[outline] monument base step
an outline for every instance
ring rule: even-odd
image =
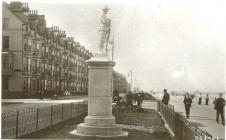
[[[115,117],[111,116],[105,117],[107,116],[89,116],[85,117],[84,121],[84,125],[87,126],[93,127],[91,126],[98,127],[117,127],[117,126],[115,122]]]
[[[88,140],[94,139],[107,140],[112,140],[117,139],[117,140],[121,137],[126,137],[128,136],[128,132],[124,131],[119,127],[101,127],[87,126],[83,124],[85,123],[80,123],[82,124],[77,125],[77,130],[72,131],[71,133],[76,135],[80,137],[81,139]]]

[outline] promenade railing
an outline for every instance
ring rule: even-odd
[[[160,101],[157,101],[157,109],[162,115],[168,124],[170,129],[172,130],[175,135],[175,138],[178,140],[192,140],[207,139],[207,138],[211,140],[213,139],[213,136],[207,132],[203,130],[202,130],[196,126],[193,125],[189,122],[187,120],[183,115],[174,111],[174,106],[170,105],[168,105],[168,106],[164,104]]]
[[[4,139],[12,139],[17,138],[48,127],[64,121],[68,120],[72,118],[80,117],[87,113],[88,110],[87,101],[83,101],[83,102],[76,103],[62,104],[53,105],[49,106],[35,107],[21,109],[16,111],[4,112],[2,114],[2,127],[1,138]]]

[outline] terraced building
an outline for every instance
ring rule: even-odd
[[[3,25],[2,32],[2,98],[36,98],[51,97],[55,94],[62,95],[68,90],[71,94],[87,94],[88,74],[87,66],[84,62],[92,56],[92,53],[87,50],[78,41],[77,43],[73,37],[67,37],[65,32],[56,26],[48,27],[46,25],[45,15],[39,15],[37,11],[30,10],[27,3],[17,2],[12,2],[9,4],[3,2],[2,7],[2,21]]]

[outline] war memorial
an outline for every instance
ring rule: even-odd
[[[198,4],[192,0],[191,5],[178,2],[169,3],[163,0],[154,2],[120,3],[69,3],[65,2],[57,3],[31,3],[31,7],[26,3],[16,1],[2,2],[2,50],[1,55],[2,69],[1,132],[1,139],[64,139],[87,140],[225,140],[224,108],[225,104],[225,90],[221,90],[225,85],[223,62],[225,63],[221,37],[223,31],[221,27],[222,22],[220,2],[218,4],[219,8],[213,10],[208,14],[210,8],[203,3]],[[63,28],[52,24],[60,24]],[[75,37],[67,36],[66,32]],[[46,19],[50,20],[51,24],[47,23]],[[39,12],[31,8],[38,8]],[[212,3],[211,8],[216,5]]]

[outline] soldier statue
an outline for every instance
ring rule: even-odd
[[[100,35],[100,39],[99,48],[99,52],[104,54],[107,52],[104,52],[104,48],[107,48],[109,38],[110,34],[111,19],[106,16],[107,12],[108,12],[109,8],[105,6],[106,7],[101,10],[103,10],[103,14],[101,18],[101,26],[102,24],[100,31],[99,29]]]

